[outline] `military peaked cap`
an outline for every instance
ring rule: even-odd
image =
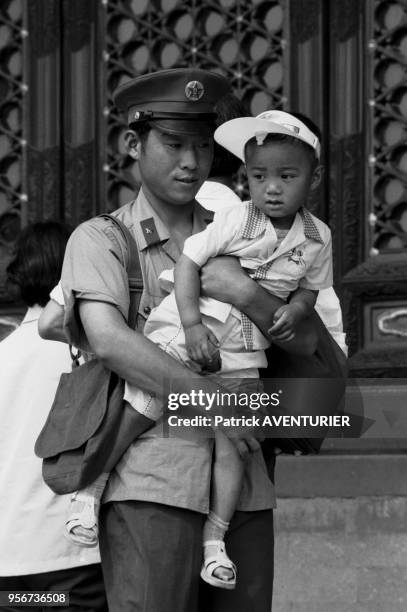
[[[192,119],[201,120],[215,117],[215,105],[220,98],[230,91],[230,86],[226,78],[215,73],[200,69],[185,69],[170,69],[147,74],[128,81],[117,89],[114,95],[114,102],[119,109],[127,113],[129,124],[141,121],[160,119]]]

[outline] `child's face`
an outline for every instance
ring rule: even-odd
[[[246,166],[250,192],[253,204],[271,218],[275,227],[282,229],[290,228],[296,214],[299,209],[306,204],[309,191],[319,183],[320,177],[320,167],[314,169],[310,157],[305,150],[288,142],[273,142],[267,140],[260,146],[253,142],[248,143],[246,151]]]

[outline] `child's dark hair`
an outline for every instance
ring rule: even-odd
[[[58,283],[61,276],[62,265],[66,246],[71,230],[64,224],[54,221],[49,221],[31,224],[21,232],[17,244],[15,257],[7,268],[7,282],[19,289],[20,297],[27,306],[39,305],[44,307],[49,300],[49,293]]]
[[[321,143],[322,138],[322,134],[320,129],[313,120],[312,120],[307,116],[301,113],[297,112],[290,112],[290,114],[298,119],[304,123],[309,130],[317,137],[320,143]]]
[[[315,151],[312,147],[305,142],[289,135],[274,133],[266,135],[264,142],[280,142],[278,143],[288,142],[304,150],[310,158],[311,166],[313,170],[318,166],[319,162],[316,156]],[[317,125],[308,117],[302,113],[294,112],[290,112],[290,114],[300,120],[318,139],[321,144],[321,131]],[[245,144],[245,157],[246,155],[246,148],[249,143],[255,142],[254,137]]]
[[[214,156],[210,172],[208,178],[232,175],[236,173],[242,164],[240,159],[215,142],[214,145]],[[226,94],[216,104],[215,109],[217,114],[216,123],[216,127],[218,127],[227,121],[249,115],[243,102],[233,94]]]

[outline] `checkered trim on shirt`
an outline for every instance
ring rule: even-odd
[[[268,222],[267,216],[255,206],[250,201],[247,206],[246,216],[242,232],[241,237],[245,239],[253,239],[259,236],[264,230]]]
[[[304,230],[304,235],[308,238],[312,239],[323,244],[325,244],[316,225],[310,212],[306,208],[301,208],[299,211],[303,222]]]
[[[245,347],[248,350],[253,350],[253,324],[249,318],[243,313],[241,313],[241,319],[242,333],[244,341]],[[257,280],[262,280],[267,279],[268,272],[274,262],[268,262],[258,268],[252,273],[250,275],[252,279]]]
[[[243,313],[241,313],[241,326],[244,343],[246,350],[250,351],[253,350],[253,325],[250,319]]]
[[[251,202],[249,202],[247,208],[246,216],[242,232],[240,237],[247,239],[253,239],[259,236],[264,230],[270,219]],[[299,213],[303,222],[304,230],[304,235],[308,238],[324,244],[324,242],[311,214],[306,208],[300,208]]]
[[[254,280],[264,280],[268,278],[268,272],[274,262],[272,261],[271,261],[257,268],[251,276]]]

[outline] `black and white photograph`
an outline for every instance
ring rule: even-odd
[[[407,612],[407,315],[407,0],[0,0],[0,611],[141,612]]]

